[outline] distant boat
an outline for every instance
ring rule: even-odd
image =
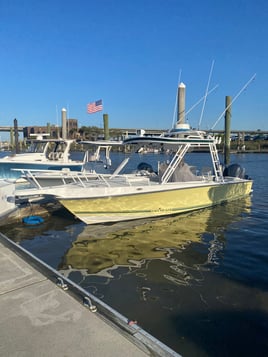
[[[12,169],[25,169],[56,170],[60,170],[64,168],[71,170],[82,171],[86,158],[86,154],[82,160],[73,160],[70,158],[71,146],[75,140],[53,139],[38,138],[33,140],[27,152],[3,156],[5,157],[0,158],[0,178],[17,179],[21,175],[20,171],[16,171]]]
[[[22,182],[22,179],[30,183],[34,187],[39,188],[58,185],[91,180],[98,178],[100,174],[106,177],[111,176],[111,173],[104,173],[111,165],[111,161],[110,154],[112,147],[118,147],[122,145],[122,142],[118,141],[106,141],[102,140],[96,141],[90,141],[87,140],[78,142],[83,147],[86,153],[85,165],[81,171],[70,170],[67,166],[59,170],[44,170],[28,168],[16,169],[15,170],[20,172],[20,178],[18,182]],[[91,164],[92,169],[87,169],[87,162]]]

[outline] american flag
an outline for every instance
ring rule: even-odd
[[[87,105],[87,112],[90,114],[94,113],[98,111],[102,111],[103,109],[102,100],[97,100],[97,101],[90,103]]]

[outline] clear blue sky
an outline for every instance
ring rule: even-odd
[[[17,117],[19,126],[60,124],[60,112],[63,107],[68,108],[68,118],[77,118],[80,126],[102,126],[102,113],[108,113],[110,128],[170,128],[172,124],[176,93],[179,77],[186,85],[186,108],[193,106],[205,93],[212,61],[215,61],[210,88],[218,84],[218,89],[208,96],[201,125],[204,130],[213,125],[224,109],[226,95],[235,96],[255,72],[256,78],[232,105],[232,129],[268,130],[267,120],[268,108],[268,0],[206,0],[200,1],[178,0],[41,0],[0,0],[0,64],[1,70],[0,125],[13,125],[13,119]],[[104,111],[89,115],[85,112],[87,103],[103,98]],[[194,128],[199,124],[202,107],[202,103],[187,115],[187,119]],[[223,118],[215,128],[222,129],[224,125]]]

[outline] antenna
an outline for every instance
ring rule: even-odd
[[[256,76],[256,72],[242,88],[234,98],[231,102],[225,109],[219,117],[211,128],[212,129],[214,128],[223,116],[225,113],[235,101],[240,95],[249,85],[255,78]]]
[[[203,116],[205,106],[208,93],[208,91],[210,83],[212,73],[214,65],[214,61],[215,62],[213,59],[210,71],[207,85],[203,104],[200,117],[198,125],[198,129],[200,129],[201,123]]]

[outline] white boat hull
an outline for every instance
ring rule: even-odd
[[[0,221],[7,217],[10,213],[14,212],[17,208],[15,202],[15,184],[4,180],[0,180]]]

